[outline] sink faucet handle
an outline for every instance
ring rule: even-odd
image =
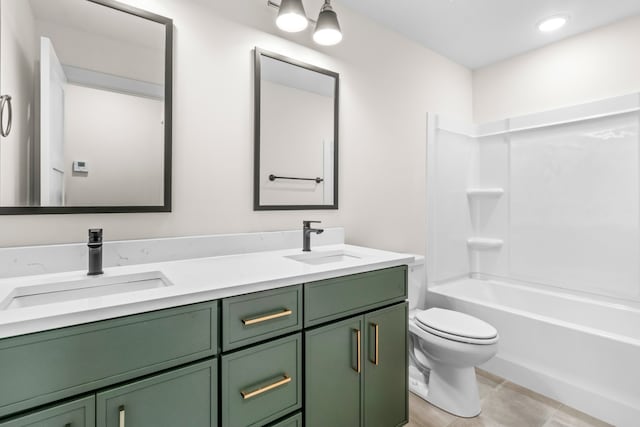
[[[321,223],[321,221],[313,220],[303,220],[303,227],[308,228],[314,223]]]
[[[99,228],[95,228],[93,229],[89,229],[88,232],[89,239],[88,243],[91,244],[101,244],[103,239],[103,229]]]

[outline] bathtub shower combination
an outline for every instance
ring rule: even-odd
[[[637,425],[640,413],[640,95],[635,94],[478,126],[462,126],[435,115],[429,115],[428,150],[427,305],[459,310],[489,322],[498,329],[501,339],[498,352],[483,368],[618,426]]]

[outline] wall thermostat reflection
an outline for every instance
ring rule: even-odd
[[[86,162],[84,161],[73,161],[73,172],[82,173],[88,173],[88,167]]]

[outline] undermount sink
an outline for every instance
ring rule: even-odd
[[[97,297],[165,287],[173,285],[163,274],[157,271],[126,275],[89,277],[84,279],[17,287],[0,304],[0,310],[10,310],[88,298]]]
[[[335,250],[333,251],[314,251],[302,254],[286,256],[286,257],[295,261],[311,265],[319,265],[333,263],[337,263],[346,261],[350,261],[362,258],[358,255],[340,250]]]

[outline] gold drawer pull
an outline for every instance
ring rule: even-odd
[[[252,325],[279,318],[287,316],[292,315],[293,311],[289,309],[284,309],[284,310],[277,312],[258,317],[246,319],[242,319],[242,323],[246,326]]]
[[[259,395],[268,391],[282,386],[292,381],[291,377],[285,374],[281,379],[275,382],[265,386],[249,392],[241,391],[242,398],[246,400]]]
[[[119,409],[119,427],[125,427],[125,408],[124,406],[120,406]]]

